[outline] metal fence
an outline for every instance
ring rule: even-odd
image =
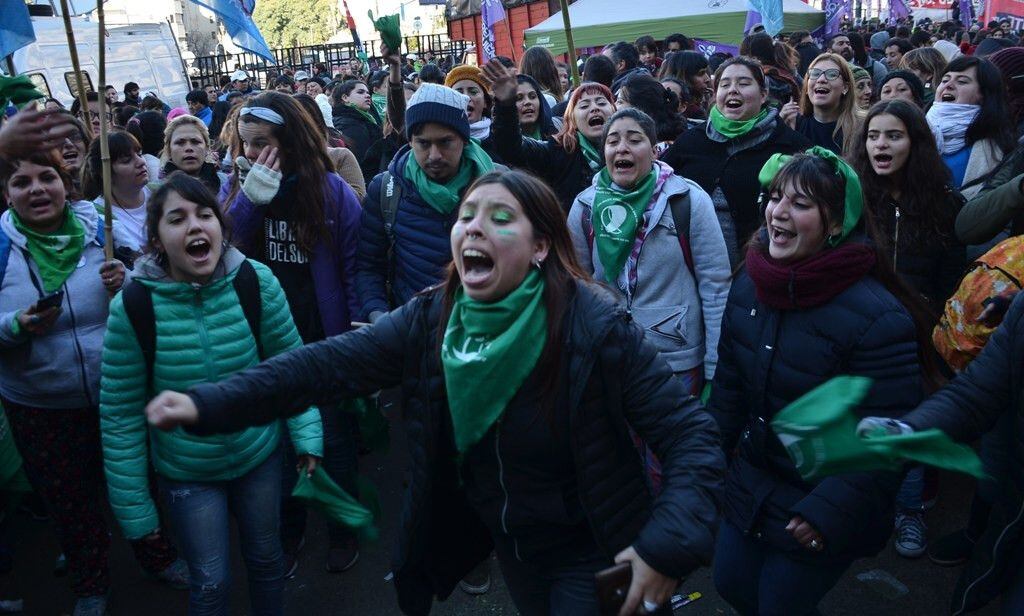
[[[253,53],[247,52],[198,57],[193,61],[189,76],[195,85],[217,84],[222,76],[228,76],[237,69],[245,69],[260,89],[268,87],[268,73],[279,73],[286,68],[294,70],[309,70],[313,64],[322,63],[329,67],[332,76],[339,67],[347,65],[350,60],[357,57],[357,47],[353,42],[272,49],[275,62],[271,63]],[[450,40],[446,34],[405,37],[403,43],[404,53],[418,53],[421,58],[432,57],[439,61],[445,59],[453,65],[459,62],[471,43]],[[381,67],[380,40],[371,40],[362,42],[372,68]]]

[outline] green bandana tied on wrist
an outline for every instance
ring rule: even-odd
[[[710,113],[709,120],[714,129],[727,138],[732,139],[745,135],[749,132],[768,115],[768,110],[764,109],[754,117],[744,121],[730,119],[723,115],[717,106],[713,106]]]
[[[464,148],[459,169],[456,174],[443,185],[429,178],[419,165],[414,155],[410,152],[404,170],[404,177],[413,183],[423,200],[441,214],[448,215],[456,208],[460,201],[462,192],[476,178],[494,169],[493,161],[476,140],[470,139]]]
[[[819,146],[813,146],[804,153],[824,159],[835,169],[835,173],[844,177],[845,181],[844,214],[841,234],[834,236],[829,236],[827,241],[830,246],[834,247],[843,242],[851,233],[861,219],[864,200],[860,181],[856,173],[850,165],[832,151]],[[764,165],[758,175],[758,180],[763,188],[767,189],[781,169],[792,159],[792,155],[778,154],[773,154]]]
[[[591,215],[595,246],[607,280],[614,285],[632,250],[640,223],[654,193],[657,181],[657,173],[654,169],[630,191],[625,191],[613,185],[608,169],[604,168],[599,172],[597,185]]]
[[[538,271],[531,269],[519,287],[499,301],[488,303],[471,300],[462,288],[456,292],[454,306],[446,328],[441,350],[441,356],[456,448],[460,456],[481,439],[500,417],[511,400],[533,370],[546,343],[547,331],[547,314],[543,299],[544,279]]]
[[[36,265],[40,275],[44,292],[51,293],[59,289],[75,270],[84,249],[84,229],[69,205],[65,205],[64,219],[60,228],[52,233],[41,233],[28,228],[12,209],[12,221],[16,229],[26,237],[26,248]]]
[[[378,119],[374,115],[363,109],[351,103],[346,103],[344,104],[355,110],[366,119],[370,122],[375,125],[379,124]]]
[[[584,136],[582,132],[577,131],[577,139],[580,149],[588,163],[592,171],[596,171],[602,167],[604,163],[603,158],[592,143]]]
[[[872,383],[870,378],[853,376],[838,376],[812,390],[780,411],[771,421],[771,425],[803,479],[812,480],[843,473],[876,471],[899,471],[907,460],[969,474],[979,478],[984,476],[980,460],[970,447],[955,443],[941,431],[935,429],[903,435],[872,435],[861,437],[857,435],[858,417],[850,411],[867,395]]]

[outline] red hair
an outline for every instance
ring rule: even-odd
[[[611,105],[613,113],[615,109],[614,97],[610,89],[602,84],[594,82],[584,82],[574,90],[568,102],[563,118],[563,127],[553,138],[568,153],[574,153],[578,144],[576,135],[578,128],[575,122],[574,114],[575,108],[584,94],[599,94],[605,97]]]

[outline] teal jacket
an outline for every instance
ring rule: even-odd
[[[245,257],[234,248],[227,248],[212,281],[202,286],[173,281],[150,256],[138,262],[134,278],[151,288],[157,335],[152,392],[147,391],[145,362],[119,293],[112,301],[103,345],[100,414],[105,470],[112,509],[128,539],[140,538],[160,527],[157,512],[148,488],[148,462],[150,454],[157,474],[172,480],[206,482],[228,481],[244,475],[265,460],[279,445],[281,421],[229,434],[199,437],[178,428],[170,431],[148,430],[149,448],[144,405],[157,391],[170,390],[183,392],[197,383],[218,381],[233,373],[255,365],[260,362],[256,344],[231,281]],[[273,356],[301,346],[284,293],[268,267],[252,261],[259,279],[262,299],[261,340],[266,356]],[[311,408],[286,422],[297,453],[322,456],[322,428],[318,409]]]

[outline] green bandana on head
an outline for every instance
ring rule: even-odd
[[[458,206],[463,190],[478,177],[492,170],[494,165],[492,160],[475,139],[470,139],[464,148],[459,169],[453,177],[443,184],[430,179],[420,166],[413,154],[409,154],[403,175],[415,185],[422,199],[441,214],[448,215]]]
[[[584,136],[582,132],[577,131],[577,139],[580,149],[588,163],[592,171],[596,171],[602,167],[604,163],[603,158],[592,143]]]
[[[456,447],[460,455],[481,439],[499,418],[511,400],[533,370],[546,343],[547,331],[547,312],[543,301],[544,279],[540,273],[532,268],[519,287],[497,302],[485,303],[470,299],[461,287],[456,293],[454,306],[446,328],[441,350],[441,356]]]
[[[806,154],[825,159],[836,170],[836,174],[845,177],[844,215],[841,233],[837,236],[828,236],[828,244],[833,247],[843,242],[858,224],[862,216],[863,204],[863,194],[860,181],[856,173],[850,165],[832,151],[819,146],[814,146],[806,150]],[[793,158],[791,155],[773,154],[764,165],[758,175],[758,179],[762,187],[766,190],[779,172]]]
[[[595,246],[607,280],[614,285],[632,250],[640,223],[654,193],[657,183],[657,171],[654,169],[630,191],[625,191],[613,185],[608,169],[604,168],[599,172],[597,185],[591,215]]]
[[[59,289],[75,270],[84,249],[84,228],[69,205],[65,205],[64,219],[60,228],[52,233],[41,233],[28,228],[12,209],[12,221],[16,229],[26,237],[26,247],[39,272],[44,292],[51,293]]]
[[[727,138],[731,139],[745,135],[749,132],[768,115],[768,110],[764,109],[754,117],[747,120],[733,120],[728,118],[719,110],[717,106],[713,106],[710,113],[709,120],[716,131]]]
[[[812,480],[843,473],[875,471],[899,471],[907,460],[969,474],[979,478],[984,476],[980,460],[970,447],[952,442],[945,434],[936,429],[904,435],[872,435],[861,437],[857,435],[858,417],[850,411],[867,395],[872,383],[871,378],[852,376],[838,376],[812,390],[780,411],[771,421],[771,425],[803,479]]]

